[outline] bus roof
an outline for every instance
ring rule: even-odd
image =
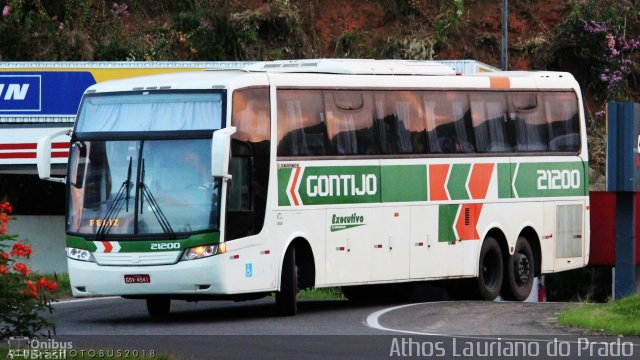
[[[296,73],[314,73],[337,74],[364,75],[455,75],[455,71],[452,67],[433,61],[399,60],[381,60],[359,59],[309,59],[307,60],[294,60],[274,61],[258,63],[245,67],[244,70],[249,71],[254,71]]]
[[[255,63],[239,68],[211,69],[201,72],[189,72],[162,74],[104,82],[92,85],[86,93],[152,90],[233,89],[252,86],[266,86],[272,84],[284,87],[300,87],[311,86],[328,87],[411,88],[509,89],[566,89],[579,87],[571,74],[564,72],[538,71],[499,71],[458,74],[449,66],[430,61],[389,60],[333,59],[314,59],[310,60],[292,60]]]

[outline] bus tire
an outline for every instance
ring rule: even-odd
[[[523,301],[529,297],[533,285],[533,281],[535,274],[535,260],[532,249],[529,243],[523,236],[518,238],[515,247],[514,254],[507,259],[505,269],[506,272],[501,295],[506,300]]]
[[[477,293],[477,297],[482,300],[487,300],[492,301],[499,295],[502,286],[504,269],[503,264],[502,253],[498,243],[495,238],[488,236],[484,241],[481,248],[479,260],[479,275],[475,280]]]
[[[153,317],[160,316],[165,316],[169,314],[171,304],[171,300],[166,298],[146,298],[146,304],[149,315]]]
[[[292,245],[287,251],[284,256],[281,277],[280,291],[276,292],[276,306],[278,314],[282,316],[294,316],[297,312],[298,273],[298,269],[295,262],[295,249]]]

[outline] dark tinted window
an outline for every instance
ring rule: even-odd
[[[552,151],[569,151],[574,152],[579,150],[580,146],[579,119],[578,115],[577,100],[575,94],[568,92],[549,92],[544,95],[544,99],[546,112],[546,119],[548,124],[549,134],[549,149]]]
[[[545,105],[542,99],[543,95],[539,93],[510,93],[511,116],[514,122],[513,126],[515,138],[515,152],[541,152],[548,151],[548,138],[547,125],[545,115]]]
[[[374,114],[373,97],[371,92],[353,91],[325,91],[324,95],[327,126],[330,144],[331,154],[336,155],[374,155],[379,154],[379,149],[377,132],[374,126]]]
[[[474,92],[470,94],[471,115],[476,143],[477,152],[511,152],[512,150],[508,128],[508,116],[507,97],[505,93]]]
[[[422,108],[420,93],[409,91],[377,91],[375,94],[375,104],[376,120],[381,142],[382,154],[426,153],[426,127],[424,119],[424,112]]]
[[[580,149],[580,129],[577,96],[572,92],[467,91],[375,91],[280,90],[278,95],[279,135],[278,155],[283,156],[361,155],[391,154],[494,153],[574,152]]]
[[[328,154],[326,127],[324,119],[322,90],[280,90],[277,95],[278,101],[278,156],[319,156]]]
[[[435,91],[431,92],[423,92],[423,101],[429,146],[430,153],[467,153],[475,151],[470,129],[471,124],[468,97],[466,92],[442,91]]]

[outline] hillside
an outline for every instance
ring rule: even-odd
[[[501,1],[491,0],[254,0],[198,0],[176,1],[130,0],[125,3],[101,0],[66,0],[44,1],[1,0],[2,14],[0,21],[0,61],[124,60],[137,61],[172,60],[264,60],[321,57],[432,59],[474,59],[496,66],[500,66],[501,30]],[[604,161],[603,135],[604,105],[609,100],[640,100],[639,74],[640,28],[640,5],[637,0],[511,0],[509,4],[509,68],[517,70],[545,69],[571,71],[580,82],[585,96],[589,125],[592,166],[599,169]]]

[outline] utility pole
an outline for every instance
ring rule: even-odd
[[[508,5],[508,0],[502,0],[502,38],[501,69],[504,71],[506,71],[508,67],[508,58],[507,54],[508,48],[507,44],[508,26],[508,13],[507,9]]]

